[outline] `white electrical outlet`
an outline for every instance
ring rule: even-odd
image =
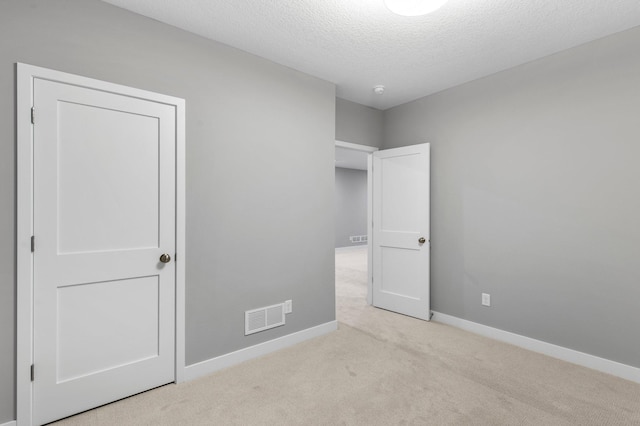
[[[292,300],[288,300],[284,302],[284,313],[287,314],[292,312]]]
[[[484,293],[482,293],[482,305],[485,306],[489,306],[491,305],[490,294]]]

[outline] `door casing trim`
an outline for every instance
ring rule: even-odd
[[[185,230],[185,100],[179,98],[39,67],[17,62],[16,67],[16,203],[16,404],[16,425],[21,426],[32,425],[32,386],[30,371],[33,360],[33,254],[31,250],[31,237],[33,233],[33,129],[31,121],[31,109],[33,105],[33,82],[35,78],[41,78],[151,100],[173,106],[176,116],[176,245],[175,346],[175,383],[185,381]]]

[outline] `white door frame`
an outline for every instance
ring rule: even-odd
[[[372,261],[373,257],[372,234],[371,236],[372,228],[373,194],[372,177],[371,173],[372,167],[372,153],[380,150],[378,148],[365,145],[357,144],[336,140],[334,146],[368,153],[367,166],[367,251],[368,249],[367,259],[368,270],[367,277],[367,305],[373,305],[373,276]]]
[[[82,86],[151,100],[173,106],[176,114],[176,259],[175,354],[175,383],[184,382],[185,362],[185,160],[185,100],[177,98],[39,67],[18,63],[16,67],[17,85],[16,114],[17,144],[17,204],[16,273],[17,277],[16,296],[17,321],[16,334],[16,414],[18,426],[27,426],[32,424],[32,385],[30,373],[33,357],[33,254],[31,250],[31,237],[33,233],[33,129],[31,119],[31,109],[33,105],[33,80],[39,78]]]

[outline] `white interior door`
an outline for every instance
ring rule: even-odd
[[[430,264],[430,144],[421,144],[406,147],[384,150],[373,153],[372,170],[373,179],[372,198],[372,235],[371,248],[372,252],[371,273],[373,281],[372,302],[374,306],[425,320],[430,319],[430,284],[429,280]]]
[[[172,258],[166,263],[159,260],[163,252],[175,257],[175,177],[176,119],[173,106],[136,97],[43,79],[35,79],[33,89],[35,120],[33,129],[34,157],[34,276],[33,358],[34,362],[33,419],[36,424],[46,423],[173,381],[175,373],[175,266]]]

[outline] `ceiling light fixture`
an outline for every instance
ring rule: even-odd
[[[374,93],[378,95],[382,95],[383,94],[385,90],[385,86],[383,85],[377,85],[373,87],[373,89]]]
[[[438,9],[445,4],[449,0],[384,0],[386,7],[393,13],[404,16],[418,16],[430,13]]]

